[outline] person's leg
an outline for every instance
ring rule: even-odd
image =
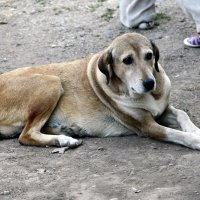
[[[200,47],[200,2],[196,0],[176,0],[177,2],[183,10],[186,13],[191,17],[192,17],[196,25],[196,29],[198,34],[195,35],[187,38],[184,40],[184,44],[191,47]]]
[[[177,2],[184,11],[185,12],[192,17],[196,25],[197,33],[200,33],[200,1],[196,0],[176,0]]]
[[[153,26],[153,21],[155,17],[155,0],[121,0],[119,1],[120,11],[120,20],[123,25],[130,28],[137,27],[144,29],[152,28]]]

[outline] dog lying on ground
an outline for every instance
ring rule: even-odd
[[[186,146],[190,148],[200,150],[200,129],[195,126],[184,111],[178,110],[169,105],[170,81],[159,63],[159,51],[155,44],[140,34],[134,33],[129,33],[118,37],[103,51],[85,58],[71,62],[34,67],[22,68],[0,75],[0,137],[3,139],[19,136],[19,142],[24,145],[47,146],[70,147],[75,147],[80,145],[82,141],[72,137],[94,136],[98,137],[119,136],[136,134],[160,140],[172,142]]]

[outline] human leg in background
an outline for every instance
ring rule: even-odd
[[[200,1],[196,0],[176,0],[177,2],[184,11],[185,12],[191,17],[192,17],[196,25],[196,29],[198,34],[195,35],[187,38],[184,40],[184,44],[191,47],[200,47]]]
[[[154,24],[155,12],[155,0],[121,0],[119,1],[120,11],[120,20],[123,25],[129,28],[133,28],[148,29],[153,28]]]

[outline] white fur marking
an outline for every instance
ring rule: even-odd
[[[78,140],[68,136],[63,135],[59,135],[58,138],[59,143],[61,147],[70,146],[68,147],[72,146],[76,146],[78,144]]]
[[[190,148],[200,150],[200,135],[198,135],[194,133],[188,132],[184,132],[172,129],[170,129],[166,128],[167,132],[166,131],[167,137],[167,141],[169,141],[179,144],[183,145]]]

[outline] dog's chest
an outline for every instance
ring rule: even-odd
[[[150,112],[153,117],[154,117],[158,116],[162,114],[166,108],[168,104],[169,95],[169,91],[166,91],[160,99],[155,99],[155,97],[154,96],[150,94],[146,94],[137,98],[124,97],[120,99],[116,99],[115,101],[119,107],[122,112],[129,114],[129,115],[134,117],[134,116],[139,108],[140,109]]]
[[[143,105],[143,108],[151,113],[153,117],[154,117],[158,116],[162,114],[166,108],[168,104],[168,97],[166,93],[166,96],[164,96],[158,100],[157,100],[151,95],[149,95],[147,96]]]

